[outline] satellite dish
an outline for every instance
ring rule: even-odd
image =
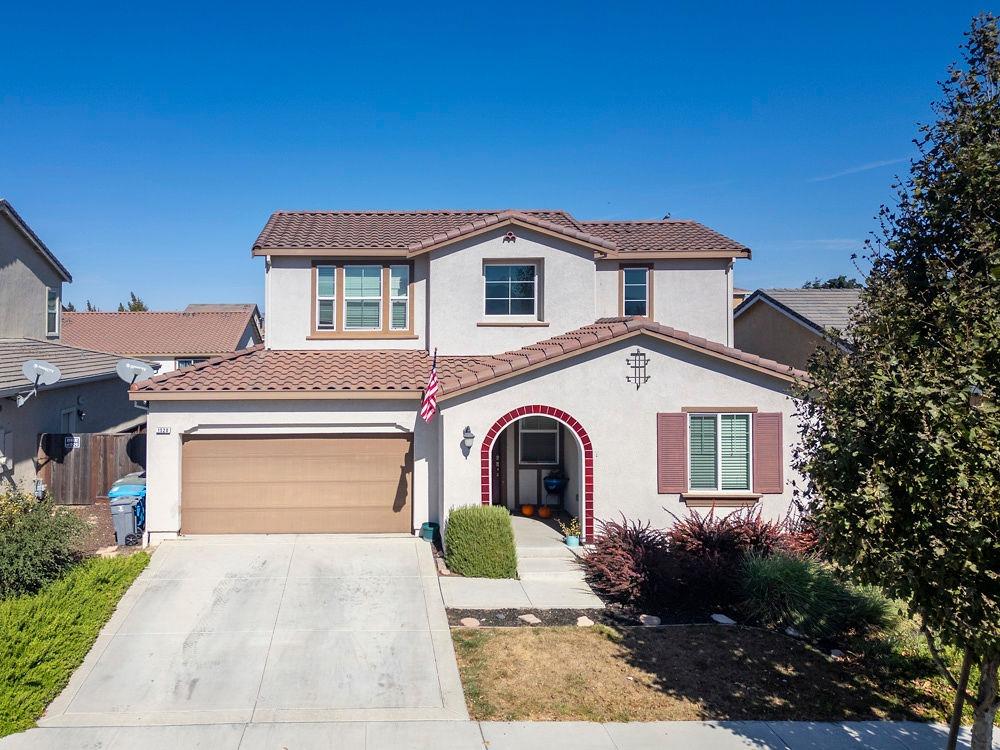
[[[22,367],[22,372],[25,378],[35,385],[53,385],[60,379],[61,373],[58,367],[52,364],[42,360],[27,360]]]
[[[133,359],[120,359],[116,365],[116,371],[119,377],[125,382],[130,384],[151,378],[155,373],[155,369],[150,365],[142,361]]]
[[[16,395],[16,404],[19,409],[33,396],[37,395],[38,385],[52,385],[59,381],[61,373],[58,367],[48,362],[41,360],[27,360],[22,367],[22,373],[27,380],[32,383],[32,389]]]

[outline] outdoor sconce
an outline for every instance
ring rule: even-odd
[[[473,445],[475,436],[470,427],[466,426],[463,432],[463,446],[468,449],[471,449]]]
[[[77,408],[77,417],[79,421],[84,421],[86,417],[87,413],[85,410]]]

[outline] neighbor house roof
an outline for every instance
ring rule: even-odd
[[[23,338],[0,339],[0,398],[31,388],[31,383],[22,375],[22,366],[29,359],[43,360],[57,366],[62,374],[56,387],[71,385],[78,382],[107,378],[116,376],[115,369],[119,357],[113,355],[35,339]]]
[[[519,224],[580,242],[605,255],[714,255],[730,257],[750,257],[748,248],[694,221],[680,220],[642,221],[579,221],[564,210],[507,210],[497,211],[379,211],[357,212],[327,211],[280,211],[272,214],[253,246],[254,255],[302,253],[317,251],[346,252],[377,252],[389,255],[412,256],[504,224]]]
[[[860,302],[861,289],[821,289],[773,288],[771,289],[759,289],[744,300],[734,312],[734,318],[738,318],[746,310],[759,301],[772,305],[804,325],[824,335],[832,330],[845,331],[850,323],[850,313]]]
[[[133,386],[133,398],[215,396],[229,392],[233,397],[289,395],[298,397],[361,396],[418,398],[427,382],[432,359],[424,350],[268,350],[260,346],[146,380]],[[495,355],[441,356],[437,359],[442,398],[629,337],[645,333],[698,352],[788,380],[805,377],[805,372],[640,318],[606,318],[584,327],[522,348]]]
[[[68,270],[49,249],[7,200],[0,198],[0,215],[5,215],[29,242],[57,272],[65,283],[70,283],[72,278]]]
[[[253,319],[256,311],[256,305],[247,305],[236,311],[174,312],[63,312],[61,339],[71,345],[126,355],[150,356],[161,355],[177,356],[216,355],[236,350],[247,327]]]

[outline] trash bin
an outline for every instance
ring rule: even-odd
[[[110,507],[116,538],[116,542],[119,546],[134,545],[141,541],[141,533],[144,526],[144,509],[143,498],[136,496],[122,496],[110,499]]]

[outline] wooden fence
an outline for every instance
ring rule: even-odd
[[[39,435],[38,466],[37,476],[45,482],[49,492],[57,503],[71,505],[93,504],[99,497],[104,497],[114,481],[128,473],[144,470],[146,461],[146,432],[105,434],[97,433],[68,434],[48,433]]]

